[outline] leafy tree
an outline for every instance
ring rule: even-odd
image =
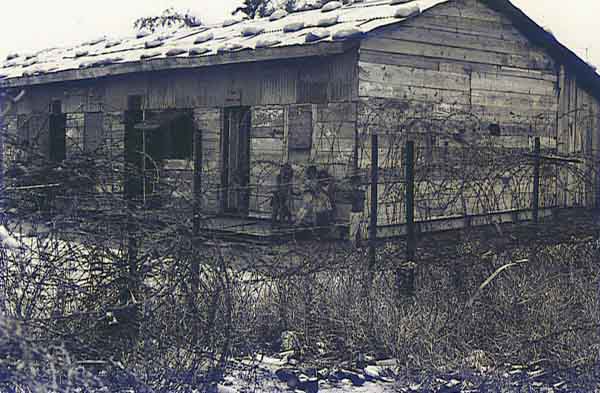
[[[241,12],[248,16],[250,19],[254,19],[256,17],[263,17],[268,15],[273,12],[274,8],[272,4],[271,0],[244,0],[243,5],[235,9],[231,14],[234,15]]]
[[[198,26],[202,24],[201,20],[197,17],[193,15],[188,11],[184,13],[177,11],[172,7],[163,11],[161,15],[157,16],[143,17],[138,18],[134,23],[134,28],[138,30],[148,29],[152,32],[156,31],[159,28],[167,28],[185,26],[191,27]]]
[[[288,13],[294,12],[297,8],[299,3],[298,0],[284,0],[282,3],[281,8],[285,9]]]

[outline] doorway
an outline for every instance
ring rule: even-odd
[[[221,180],[223,192],[222,197],[222,208],[225,213],[244,217],[248,215],[249,205],[250,153],[250,142],[251,114],[249,107],[234,107],[232,108],[226,108],[224,112],[224,123],[221,146],[222,160],[222,167]]]

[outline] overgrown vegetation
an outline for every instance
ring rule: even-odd
[[[205,255],[200,281],[201,290],[192,307],[180,284],[182,272],[175,267],[183,261],[163,262],[162,284],[150,296],[140,293],[138,303],[124,308],[115,307],[109,296],[95,292],[94,300],[86,299],[81,280],[51,271],[48,265],[27,269],[37,262],[26,260],[5,277],[7,314],[18,320],[28,334],[25,339],[16,323],[3,325],[3,348],[21,348],[3,352],[3,367],[16,384],[52,383],[47,361],[61,360],[58,369],[66,373],[65,386],[96,381],[93,370],[107,369],[124,379],[162,392],[187,384],[202,384],[208,378],[217,378],[227,369],[228,359],[280,351],[284,332],[292,333],[297,339],[296,356],[301,362],[330,367],[345,361],[355,361],[359,354],[367,354],[379,359],[398,358],[398,372],[430,370],[434,372],[470,369],[488,372],[501,368],[505,363],[520,364],[542,363],[550,369],[592,368],[598,361],[600,320],[598,291],[600,275],[597,269],[598,245],[588,240],[578,243],[553,245],[534,250],[524,247],[496,255],[485,255],[485,245],[467,242],[464,250],[454,260],[419,266],[417,278],[418,288],[415,298],[398,301],[394,288],[394,246],[379,255],[381,263],[369,292],[365,293],[362,283],[366,275],[361,253],[334,256],[333,251],[316,256],[297,256],[299,268],[295,271],[271,266],[259,273],[233,268],[241,262],[233,257]],[[467,300],[484,280],[505,263],[524,258],[528,261],[504,271],[479,293],[471,306]],[[65,292],[57,299],[30,288],[41,287],[50,290],[60,280]],[[100,264],[110,261],[92,257],[85,262]],[[456,277],[456,263],[462,263],[462,277]],[[82,255],[71,250],[67,255],[81,259]]]
[[[89,390],[132,387],[138,391],[187,391],[220,379],[232,368],[232,360],[289,350],[298,362],[318,367],[354,364],[364,354],[376,359],[397,358],[397,375],[426,370],[432,373],[463,369],[491,372],[503,369],[505,363],[544,364],[554,369],[592,370],[600,359],[600,273],[596,267],[600,256],[597,229],[589,217],[581,217],[575,227],[566,228],[574,237],[556,237],[552,231],[562,220],[530,227],[531,236],[520,240],[512,230],[497,225],[458,232],[452,242],[435,237],[421,239],[414,297],[398,297],[396,270],[405,263],[405,245],[399,240],[378,243],[375,263],[369,271],[367,249],[350,247],[349,242],[309,240],[270,245],[239,244],[223,241],[207,230],[213,217],[200,214],[195,200],[181,193],[182,184],[142,172],[107,142],[90,152],[71,145],[71,152],[61,162],[49,161],[34,143],[3,131],[6,158],[3,221],[0,286],[3,320],[0,326],[1,364],[5,386],[19,386],[30,391],[74,391],[75,387],[90,385]],[[163,208],[150,210],[145,199],[127,197],[128,184],[143,178],[154,183]]]

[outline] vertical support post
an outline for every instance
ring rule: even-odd
[[[5,219],[6,206],[5,205],[6,192],[5,185],[5,180],[4,176],[5,172],[5,164],[4,160],[5,154],[5,129],[3,128],[4,124],[4,114],[0,112],[0,225],[6,224]],[[1,308],[0,312],[3,311]]]
[[[192,247],[196,244],[200,229],[201,199],[201,188],[202,166],[202,136],[201,131],[193,127],[193,158],[194,162],[193,169],[193,230]],[[195,295],[198,293],[199,285],[199,278],[200,268],[198,260],[193,260],[191,264],[191,272],[192,276],[191,280],[192,294]]]
[[[143,183],[135,178],[135,173],[129,168],[134,165],[137,170],[141,170],[141,163],[139,159],[145,160],[145,157],[139,155],[138,151],[142,146],[141,136],[134,126],[143,120],[142,100],[141,96],[129,96],[127,110],[125,113],[125,162],[126,168],[124,188],[124,197],[126,202],[127,212],[127,216],[124,229],[126,234],[127,242],[127,262],[129,270],[120,291],[120,301],[121,305],[126,305],[132,296],[136,295],[138,280],[138,252],[139,245],[136,237],[137,233],[137,225],[133,217],[136,210],[135,198],[141,195],[140,185]]]
[[[142,140],[142,157],[141,162],[142,166],[141,170],[142,174],[142,202],[144,211],[147,207],[147,189],[146,191],[147,183],[146,177],[147,175],[147,156],[146,158],[147,150],[147,146],[146,129],[141,130]],[[144,121],[144,115],[143,118]]]
[[[357,122],[355,122],[354,131],[353,155],[352,160],[352,175],[354,176],[358,174],[359,158],[359,133],[358,129]]]
[[[371,140],[371,194],[369,234],[369,251],[370,269],[374,268],[376,261],[376,253],[375,244],[377,237],[378,211],[378,182],[379,178],[378,173],[379,164],[378,155],[378,135],[373,132]]]
[[[405,267],[398,267],[396,274],[396,285],[399,294],[410,297],[414,295],[415,290],[414,283],[414,273],[416,253],[416,244],[415,221],[414,208],[415,204],[414,189],[414,141],[407,141],[405,147],[405,199],[406,221],[407,234],[406,239],[406,257],[407,259]]]
[[[540,181],[540,138],[535,136],[534,143],[533,183],[532,208],[532,220],[536,225],[539,221],[539,203]]]
[[[415,203],[414,196],[414,141],[407,141],[405,149],[405,165],[406,193],[405,197],[406,207],[407,242],[407,246],[406,250],[408,262],[414,262],[416,251],[415,221],[414,216],[414,207]]]
[[[5,163],[4,161],[5,153],[5,129],[3,128],[4,122],[4,116],[7,112],[0,112],[0,225],[4,225],[8,224],[6,214],[5,216],[6,208],[5,203],[6,193],[4,173],[5,173],[4,167]],[[5,315],[6,309],[5,295],[6,283],[4,279],[0,277],[0,315]],[[2,277],[6,277],[4,274],[6,270],[6,259],[4,255],[0,255],[0,272],[2,272]]]

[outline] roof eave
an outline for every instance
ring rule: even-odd
[[[550,55],[560,64],[564,65],[566,69],[570,71],[576,75],[583,86],[587,88],[595,97],[600,99],[600,76],[593,67],[582,59],[571,50],[555,38],[554,35],[547,31],[539,25],[520,9],[513,4],[508,0],[481,0],[489,7],[506,15],[512,20],[516,27],[534,43],[547,50]]]
[[[92,79],[136,73],[160,71],[178,69],[188,69],[230,64],[248,63],[261,61],[290,59],[307,57],[337,55],[358,47],[359,40],[347,40],[345,41],[326,41],[308,45],[298,45],[250,50],[246,50],[209,56],[162,58],[143,61],[114,64],[101,67],[65,70],[53,73],[6,79],[0,81],[0,88],[13,88],[70,81]]]

